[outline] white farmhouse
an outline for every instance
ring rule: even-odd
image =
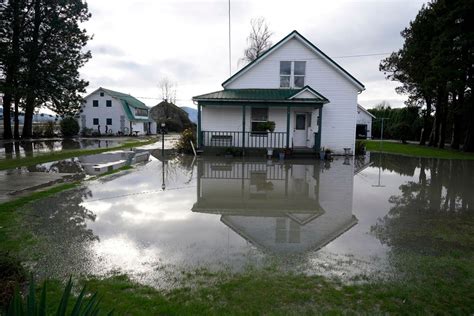
[[[356,134],[356,138],[361,139],[371,139],[372,137],[371,131],[372,129],[372,121],[375,117],[374,115],[369,112],[364,108],[360,105],[358,105],[357,108],[357,117]]]
[[[97,132],[108,135],[140,135],[149,134],[156,130],[156,124],[153,120],[149,118],[149,108],[142,102],[132,96],[131,95],[107,89],[101,87],[84,98],[84,102],[81,108],[79,118],[79,123],[81,131],[85,128],[92,129],[92,132]]]
[[[198,106],[198,146],[203,149],[211,147],[268,148],[290,148],[296,151],[301,150],[306,151],[310,150],[319,151],[321,147],[328,148],[337,153],[342,153],[348,148],[353,154],[355,142],[358,94],[364,90],[365,86],[295,30],[259,57],[222,83],[224,90],[193,97]]]

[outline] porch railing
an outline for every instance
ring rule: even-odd
[[[205,147],[228,147],[261,148],[286,148],[286,132],[246,132],[224,131],[201,131],[201,145]]]

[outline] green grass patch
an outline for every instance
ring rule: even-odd
[[[139,141],[127,142],[121,145],[113,147],[105,148],[88,149],[74,150],[66,150],[42,154],[32,157],[27,157],[12,159],[6,159],[0,160],[0,170],[10,169],[23,166],[27,166],[54,161],[76,157],[80,156],[87,155],[97,154],[110,151],[125,149],[154,143],[158,140],[155,138]]]
[[[34,238],[27,230],[23,229],[21,224],[23,219],[23,213],[19,210],[29,203],[51,196],[57,193],[77,187],[79,184],[78,182],[62,184],[45,190],[35,192],[27,196],[21,197],[15,200],[0,204],[0,252],[11,253],[17,253],[22,249],[34,242]]]
[[[261,270],[224,277],[219,282],[195,287],[182,287],[168,291],[159,291],[151,287],[140,285],[121,275],[103,279],[91,279],[82,281],[91,293],[98,292],[101,297],[101,307],[105,310],[115,309],[117,315],[257,315],[264,314],[269,315],[340,314],[471,314],[474,310],[474,299],[472,282],[468,281],[465,274],[439,278],[431,276],[429,280],[393,281],[346,285],[320,276],[310,276]],[[54,305],[58,305],[64,285],[56,281],[49,285],[48,299]],[[448,265],[453,262],[449,261],[438,267],[448,271],[455,269],[467,269],[472,277],[472,270],[467,263],[461,267]]]
[[[429,158],[452,159],[457,159],[474,160],[474,153],[467,153],[455,150],[447,149],[442,149],[431,147],[412,144],[404,144],[395,142],[391,142],[383,141],[382,142],[374,140],[366,141],[366,147],[367,151],[380,152],[399,154],[403,155],[421,157]]]

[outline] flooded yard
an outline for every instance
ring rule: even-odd
[[[125,273],[138,282],[160,288],[170,288],[184,272],[200,269],[235,272],[270,267],[283,270],[328,276],[350,281],[378,278],[403,278],[400,263],[410,253],[441,255],[453,251],[461,253],[474,250],[473,237],[457,228],[474,223],[474,162],[411,158],[393,155],[369,154],[364,159],[339,157],[329,162],[306,160],[289,161],[208,157],[179,157],[164,161],[159,152],[153,152],[133,170],[88,182],[80,187],[34,203],[26,209],[28,218],[24,225],[42,240],[31,252],[30,266],[42,277],[64,277],[70,274],[105,276],[117,273]]]
[[[100,148],[106,148],[118,146],[126,141],[130,141],[131,140],[126,138],[96,139],[91,139],[84,138],[80,139],[43,139],[35,140],[13,141],[0,141],[0,159],[7,159],[29,157],[41,154],[65,150],[91,149]]]

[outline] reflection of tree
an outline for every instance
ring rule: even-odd
[[[371,229],[381,241],[397,250],[410,250],[425,253],[438,253],[455,249],[459,250],[466,249],[474,250],[474,244],[468,242],[470,233],[469,229],[474,223],[474,202],[472,189],[474,185],[474,163],[467,161],[456,161],[432,159],[418,159],[418,163],[414,164],[414,159],[408,159],[405,166],[397,164],[397,156],[385,156],[383,164],[387,164],[394,170],[405,172],[409,169],[420,168],[418,181],[410,181],[400,186],[401,195],[391,196],[389,200],[393,205],[388,214],[377,222]],[[391,161],[392,157],[396,161]]]
[[[81,147],[80,143],[77,141],[73,139],[65,139],[61,141],[61,144],[62,150],[69,150],[80,149]]]
[[[28,224],[34,234],[40,241],[35,247],[39,252],[38,272],[48,274],[64,271],[69,271],[77,269],[84,268],[84,263],[91,256],[88,256],[88,247],[91,242],[98,240],[98,237],[87,226],[87,221],[95,221],[96,215],[82,205],[81,204],[84,198],[92,196],[91,191],[84,187],[82,188],[66,191],[52,197],[37,201],[32,207],[32,211],[29,213]]]

